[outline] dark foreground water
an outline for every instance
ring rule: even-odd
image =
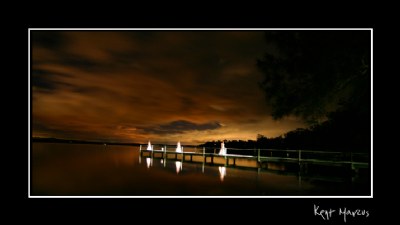
[[[279,170],[265,170],[232,168],[220,166],[209,166],[198,163],[183,162],[172,160],[155,159],[139,157],[139,147],[129,146],[79,144],[33,143],[31,151],[31,195],[48,196],[64,196],[68,195],[79,196],[210,196],[341,196],[370,195],[370,181],[364,177],[347,177],[300,175],[296,173]]]

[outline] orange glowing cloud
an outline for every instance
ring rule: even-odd
[[[178,138],[188,144],[220,139],[254,139],[258,133],[270,136],[277,136],[297,127],[305,126],[299,119],[291,118],[277,122],[272,120],[264,99],[264,94],[257,84],[262,78],[255,68],[255,60],[262,55],[265,49],[261,32],[142,32],[138,31],[122,32],[72,32],[32,31],[32,69],[31,73],[32,107],[32,122],[33,136],[38,136],[131,142],[144,142],[150,139],[161,142],[175,143]]]

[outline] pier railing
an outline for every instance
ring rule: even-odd
[[[348,152],[317,151],[315,150],[293,150],[271,149],[249,149],[227,148],[226,154],[223,155],[219,154],[221,148],[215,147],[206,147],[186,146],[182,146],[183,150],[182,154],[217,156],[215,157],[221,156],[233,158],[234,157],[239,158],[243,157],[246,158],[250,157],[257,158],[257,162],[274,160],[283,161],[317,161],[324,162],[322,161],[331,162],[344,162],[369,163],[370,157],[368,153]],[[157,144],[152,146],[152,151],[157,152],[175,153],[176,149],[176,145],[163,145]],[[147,145],[140,145],[140,151],[147,151]]]

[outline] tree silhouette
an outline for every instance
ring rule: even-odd
[[[264,58],[257,61],[258,68],[266,77],[260,85],[265,92],[267,103],[272,107],[272,115],[274,119],[280,119],[285,116],[292,115],[300,116],[312,126],[308,129],[291,131],[285,134],[282,146],[286,148],[308,148],[333,149],[343,151],[366,151],[370,150],[371,94],[371,67],[370,63],[371,53],[371,31],[365,30],[333,30],[329,31],[280,31],[266,32],[265,37],[269,47],[269,51],[265,53]]]
[[[272,108],[272,115],[276,120],[289,115],[299,115],[308,122],[313,123],[326,119],[329,113],[358,105],[361,110],[369,110],[370,72],[370,31],[357,30],[353,31],[348,30],[340,31],[271,31],[266,33],[265,37],[270,49],[265,55],[263,59],[257,61],[257,66],[265,76],[264,81],[260,84],[266,94],[267,102]]]

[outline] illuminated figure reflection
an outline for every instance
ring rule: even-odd
[[[178,174],[182,169],[182,162],[178,161],[175,162],[176,166],[176,173]]]
[[[164,159],[162,159],[160,160],[161,166],[162,164],[165,168],[166,166],[166,161],[168,160]]]
[[[150,158],[146,158],[146,162],[147,168],[151,168],[150,167],[152,164],[152,159]]]
[[[223,181],[225,176],[226,176],[226,167],[219,167],[220,176],[220,180]]]

